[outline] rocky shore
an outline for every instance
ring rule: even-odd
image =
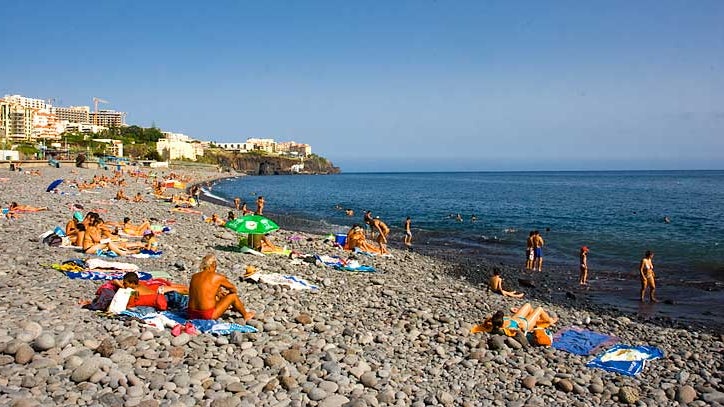
[[[485,406],[607,405],[632,404],[643,406],[682,405],[724,405],[722,333],[686,330],[597,310],[572,297],[568,302],[537,294],[525,299],[559,317],[554,330],[573,325],[620,337],[624,344],[658,346],[666,355],[649,363],[639,376],[628,377],[585,366],[592,357],[583,357],[550,348],[530,347],[505,337],[469,333],[472,326],[497,310],[508,310],[525,302],[486,292],[471,275],[487,275],[495,265],[481,263],[462,265],[396,249],[391,257],[359,257],[360,262],[376,267],[377,273],[350,273],[274,255],[260,257],[236,252],[237,235],[229,231],[203,222],[198,215],[169,212],[169,204],[155,202],[144,179],[128,178],[127,196],[141,192],[148,203],[111,202],[117,187],[82,194],[62,183],[59,194],[45,193],[46,186],[55,179],[87,179],[104,171],[63,167],[42,169],[41,177],[15,172],[2,173],[2,206],[10,202],[49,207],[48,211],[27,214],[0,223],[0,240],[4,247],[0,269],[0,311],[4,317],[0,329],[0,405],[177,406]],[[44,266],[78,256],[73,250],[46,246],[37,238],[42,232],[67,223],[77,202],[87,210],[105,209],[104,220],[119,221],[124,217],[174,219],[173,233],[161,237],[161,259],[122,259],[146,269],[170,272],[175,282],[187,283],[203,255],[213,251],[219,259],[219,270],[237,284],[247,308],[258,311],[251,323],[259,333],[224,336],[173,336],[130,320],[113,319],[81,308],[78,301],[91,299],[99,282],[72,279]],[[285,229],[272,233],[274,242],[304,253],[349,256],[319,236]],[[296,275],[320,286],[319,292],[301,291],[241,281],[246,264],[265,271]],[[198,209],[224,217],[229,209],[205,201]],[[516,288],[518,275],[512,270],[503,270],[507,287]],[[219,174],[188,173],[199,183]],[[225,318],[236,323],[243,319],[232,312]],[[273,202],[264,209],[273,214]]]

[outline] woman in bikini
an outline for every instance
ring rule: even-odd
[[[644,257],[641,261],[639,272],[640,272],[641,282],[641,287],[640,298],[641,302],[644,302],[646,287],[650,287],[649,297],[651,302],[655,303],[659,301],[655,298],[655,290],[656,290],[654,269],[652,261],[654,254],[652,251],[646,251]]]
[[[92,216],[88,221],[86,229],[83,233],[82,239],[79,234],[79,240],[82,244],[83,251],[88,254],[97,254],[100,249],[100,251],[109,250],[120,256],[126,255],[139,252],[136,250],[130,250],[127,248],[122,246],[115,242],[112,242],[110,238],[103,238],[102,235],[101,226],[103,222],[100,217]]]

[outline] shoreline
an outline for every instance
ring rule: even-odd
[[[153,202],[148,185],[128,177],[127,196],[141,191],[147,203],[111,202],[115,187],[82,194],[62,186],[62,194],[45,193],[46,184],[57,178],[87,178],[112,172],[86,169],[75,171],[63,167],[43,170],[40,178],[12,172],[4,175],[2,201],[51,207],[49,211],[25,214],[18,219],[1,223],[0,241],[14,249],[0,266],[0,308],[7,316],[0,332],[0,404],[45,405],[67,404],[148,405],[334,405],[454,405],[473,406],[482,403],[548,405],[577,403],[596,405],[621,402],[629,390],[648,405],[672,403],[680,399],[703,403],[720,400],[722,335],[670,327],[598,311],[581,302],[557,303],[557,296],[529,295],[521,301],[486,292],[473,277],[458,274],[458,265],[418,253],[392,249],[393,257],[358,257],[359,262],[376,267],[377,273],[348,273],[309,263],[295,264],[284,256],[250,256],[235,251],[237,236],[229,230],[204,223],[198,215],[170,213],[168,204]],[[86,210],[103,209],[106,220],[117,221],[128,215],[136,222],[145,217],[172,219],[173,233],[159,237],[164,254],[158,259],[115,259],[140,265],[142,270],[160,270],[170,273],[174,282],[187,282],[203,255],[213,251],[219,259],[219,272],[227,274],[240,289],[242,300],[258,316],[250,322],[259,333],[227,336],[172,337],[168,331],[159,332],[131,320],[110,319],[79,307],[78,301],[92,297],[100,283],[88,280],[73,280],[42,266],[79,255],[70,249],[51,248],[38,241],[38,235],[69,220],[74,203],[82,203]],[[650,362],[639,376],[627,377],[584,366],[589,359],[549,348],[520,348],[507,339],[499,349],[490,334],[470,334],[470,328],[499,309],[508,310],[527,301],[543,307],[560,318],[553,331],[573,325],[616,336],[625,343],[657,346],[665,352],[664,358]],[[319,236],[280,225],[283,229],[269,235],[276,244],[307,253],[350,256]],[[253,265],[259,270],[293,274],[320,286],[319,292],[297,291],[239,280],[246,265]],[[206,202],[198,208],[206,215],[226,213],[230,208]],[[465,266],[483,275],[499,265],[475,263]],[[515,276],[504,270],[505,288],[515,286]],[[211,180],[208,174],[169,170]],[[224,320],[238,323],[240,316],[231,312]]]
[[[413,244],[417,252],[451,264],[457,269],[456,274],[478,284],[486,284],[493,269],[499,269],[506,278],[507,289],[529,293],[537,299],[556,302],[568,306],[585,306],[587,310],[649,321],[659,325],[668,327],[693,328],[714,334],[724,332],[724,318],[716,318],[717,314],[709,312],[697,314],[702,302],[690,304],[680,302],[678,298],[663,298],[659,304],[640,303],[637,298],[640,283],[634,274],[620,269],[607,268],[590,272],[590,285],[582,288],[576,284],[578,273],[573,263],[547,258],[543,273],[522,270],[511,256],[496,248],[495,244],[474,246],[454,242],[439,246],[429,242]],[[706,296],[721,290],[715,281],[713,290],[709,285],[702,286],[696,282],[678,281],[670,275],[657,279],[659,293],[672,293],[679,289],[693,289],[701,295]],[[287,214],[280,215],[269,211],[270,216],[279,218],[298,227],[305,224],[304,231],[321,235],[329,233],[335,226],[315,220]],[[519,286],[518,279],[533,281],[536,288]],[[237,177],[221,177],[207,183],[212,185]],[[401,228],[392,225],[393,237],[401,237]],[[405,247],[395,240],[390,246],[402,251]],[[352,223],[358,218],[349,218]],[[421,238],[415,233],[416,239]],[[491,254],[491,250],[498,253]]]

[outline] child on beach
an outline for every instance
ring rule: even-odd
[[[586,246],[582,246],[580,250],[580,268],[579,285],[587,285],[588,268],[587,263],[587,255],[590,249]]]

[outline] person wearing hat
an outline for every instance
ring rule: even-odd
[[[78,247],[78,237],[80,229],[85,229],[82,223],[84,219],[83,214],[79,211],[75,211],[70,221],[66,225],[65,231],[65,235],[70,238],[71,244]]]
[[[144,244],[143,248],[146,250],[157,251],[159,250],[159,243],[153,231],[148,229],[143,232],[142,243]]]
[[[586,246],[582,246],[580,250],[580,270],[579,285],[587,285],[588,269],[587,260],[587,256],[590,249]]]

